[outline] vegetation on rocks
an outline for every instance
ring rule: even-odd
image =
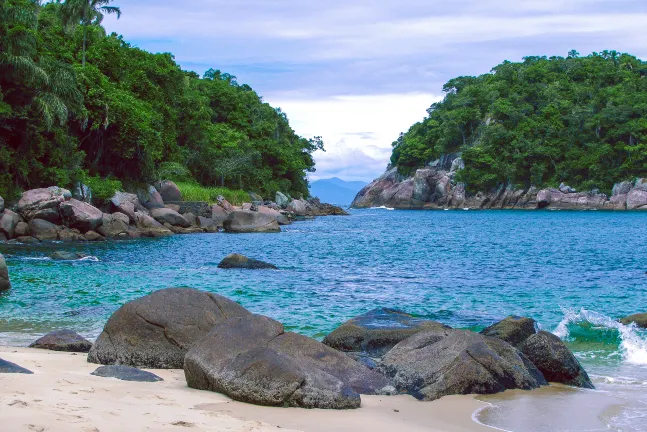
[[[5,0],[0,3],[0,195],[13,200],[23,190],[55,185],[71,188],[78,180],[92,185],[97,197],[105,199],[122,184],[150,184],[159,179],[180,177],[200,185],[243,189],[270,196],[279,190],[294,194],[308,195],[306,173],[314,170],[313,151],[324,148],[320,138],[306,139],[293,131],[284,112],[266,103],[249,85],[238,83],[235,76],[211,68],[202,78],[195,73],[182,70],[170,53],[153,54],[132,46],[117,34],[107,34],[101,24],[103,15],[128,13],[111,4],[110,0],[61,0],[44,4],[36,0]]]
[[[562,182],[587,190],[597,188],[609,193],[614,182],[647,175],[647,63],[631,55],[608,50],[583,57],[573,51],[566,57],[526,57],[521,63],[505,62],[495,67],[492,72],[476,77],[466,76],[452,79],[443,88],[445,99],[429,107],[427,118],[414,125],[394,142],[391,162],[402,174],[409,174],[444,154],[462,152],[465,167],[456,179],[465,182],[472,191],[487,190],[502,184],[521,186],[557,186]]]

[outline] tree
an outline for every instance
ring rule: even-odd
[[[83,28],[82,66],[85,66],[86,61],[87,41],[87,34],[88,26],[93,25],[101,25],[105,14],[115,14],[119,19],[121,16],[121,9],[118,7],[108,5],[114,0],[64,0],[61,9],[63,23],[69,28],[74,29],[80,24]]]

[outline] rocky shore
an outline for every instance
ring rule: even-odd
[[[250,194],[250,202],[239,206],[234,206],[220,196],[216,204],[183,201],[181,192],[173,182],[167,181],[134,192],[118,192],[106,203],[92,205],[91,194],[82,186],[73,194],[68,190],[56,186],[26,191],[17,203],[8,206],[0,196],[0,242],[23,243],[29,244],[50,241],[77,242],[132,239],[143,237],[161,237],[179,234],[227,232],[236,233],[259,232],[280,232],[280,225],[287,225],[294,221],[320,216],[347,214],[344,210],[338,207],[322,203],[316,198],[305,200],[291,199],[280,192],[276,194],[276,201],[264,201],[255,194]]]
[[[617,183],[613,188],[611,197],[597,190],[587,191],[578,191],[564,184],[557,188],[540,189],[536,187],[520,188],[513,185],[501,185],[494,190],[471,193],[466,190],[465,184],[455,181],[456,174],[465,166],[458,153],[444,156],[423,169],[418,169],[412,177],[406,177],[399,174],[396,168],[388,169],[384,174],[361,190],[351,205],[352,208],[367,208],[383,206],[398,209],[547,209],[574,210],[647,210],[647,179],[638,179]]]

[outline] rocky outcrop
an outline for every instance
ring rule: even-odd
[[[156,184],[155,186],[164,202],[180,201],[184,200],[178,186],[172,181],[167,180]]]
[[[272,264],[267,263],[259,260],[249,258],[243,255],[234,253],[227,256],[219,263],[218,268],[227,269],[279,269]]]
[[[442,161],[437,161],[430,166],[417,170],[411,178],[399,174],[396,168],[390,169],[359,192],[351,206],[357,208],[385,207],[401,209],[539,209],[626,210],[647,210],[647,182],[639,179],[632,183],[622,182],[615,185],[611,197],[596,190],[579,192],[564,183],[558,188],[537,189],[533,186],[522,188],[503,184],[491,191],[468,192],[464,184],[456,181],[456,172],[464,167],[464,163],[458,159],[458,155],[450,155]]]
[[[159,382],[164,380],[162,378],[150,372],[144,371],[130,366],[120,365],[107,365],[98,367],[91,375],[109,378],[114,378],[125,381],[142,382]]]
[[[226,298],[213,294],[188,288],[168,288],[127,303],[117,310],[109,319],[88,356],[88,361],[103,364],[121,364],[139,367],[167,369],[183,368],[185,354],[195,343],[203,338],[215,325],[234,317],[246,316],[251,314],[238,304]]]
[[[95,207],[87,203],[75,199],[71,199],[60,204],[59,209],[64,224],[70,228],[75,228],[84,233],[91,230],[96,230],[103,222],[103,213]]]
[[[537,324],[535,320],[530,318],[514,316],[510,316],[484,329],[480,333],[486,336],[495,337],[505,341],[511,345],[516,347],[531,336],[537,333]]]
[[[539,370],[549,382],[554,382],[579,387],[593,389],[594,387],[587,374],[566,344],[553,334],[545,331],[541,331],[528,338],[523,342],[518,347]]]
[[[379,371],[392,378],[398,390],[412,395],[420,400],[434,400],[447,395],[462,394],[484,394],[497,393],[509,389],[532,389],[546,384],[544,377],[530,361],[516,349],[502,340],[463,330],[437,329],[418,333],[401,342],[386,354],[378,367]]]
[[[71,330],[65,329],[51,332],[33,342],[29,347],[56,351],[87,353],[92,348],[92,343],[87,340],[77,333]]]
[[[9,290],[11,286],[7,265],[4,256],[0,253],[0,293]]]
[[[630,325],[628,324],[634,323],[641,328],[647,328],[647,313],[638,313],[636,314],[630,315],[620,319],[620,322],[625,325]]]
[[[248,211],[235,211],[229,214],[223,223],[224,231],[230,233],[267,233],[280,232],[281,230],[277,221],[274,217],[260,212]]]
[[[53,186],[54,187],[30,190],[23,193],[17,207],[19,213],[25,220],[30,221],[33,219],[43,219],[53,223],[60,223],[59,205],[64,202],[70,200],[72,196],[69,190]]]
[[[348,320],[324,338],[323,343],[333,348],[343,352],[357,353],[357,356],[365,356],[371,358],[379,358],[400,342],[419,332],[437,328],[447,329],[448,327],[435,321],[417,318],[398,310],[379,308]]]
[[[186,356],[184,366],[185,376],[189,387],[223,393],[237,400],[261,405],[332,409],[358,408],[360,404],[360,393],[381,393],[390,389],[388,380],[340,353],[312,339],[292,333],[285,333],[282,324],[258,314],[231,319],[215,326],[207,336],[191,348]]]

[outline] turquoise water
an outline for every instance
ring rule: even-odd
[[[40,334],[61,326],[95,338],[108,317],[119,305],[157,289],[173,286],[188,286],[207,290],[232,298],[252,311],[273,317],[293,330],[319,339],[345,320],[378,306],[394,307],[456,327],[478,329],[511,314],[533,316],[543,328],[555,332],[567,340],[600,386],[623,377],[647,390],[647,336],[638,330],[615,324],[614,319],[631,313],[647,311],[647,213],[488,211],[394,211],[370,209],[353,211],[350,217],[329,217],[287,226],[281,234],[237,235],[215,234],[175,236],[171,238],[70,246],[55,244],[35,247],[0,245],[9,265],[13,289],[0,297],[0,344],[26,344]],[[216,269],[220,260],[233,251],[279,265],[280,271],[245,271]],[[45,257],[56,249],[72,249],[97,258],[79,262],[54,262]]]

